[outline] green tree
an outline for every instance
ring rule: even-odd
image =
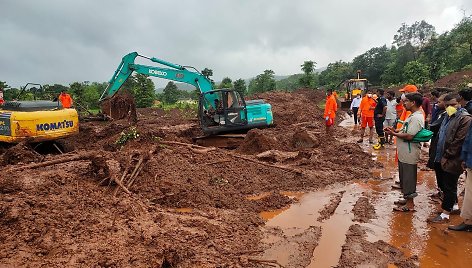
[[[224,88],[232,88],[233,86],[232,81],[229,77],[225,77],[225,79],[224,77],[221,83],[221,84],[217,87],[221,89]]]
[[[430,81],[429,76],[429,70],[428,66],[418,61],[410,61],[405,65],[404,70],[404,82],[408,83],[409,84],[423,84]]]
[[[408,25],[404,23],[402,25],[398,30],[396,35],[394,37],[394,43],[399,47],[409,44],[415,47],[423,47],[430,39],[436,35],[435,27],[422,20],[423,21],[419,22],[418,21],[411,25]]]
[[[156,99],[155,92],[155,88],[154,84],[150,78],[148,76],[140,74],[136,74],[135,78],[136,84],[134,90],[134,95],[137,107],[142,108],[147,107],[151,107]]]
[[[171,81],[166,85],[166,86],[163,91],[162,97],[162,101],[165,103],[172,104],[176,103],[179,97],[179,91],[175,83]]]
[[[347,79],[354,78],[354,71],[351,64],[346,62],[340,61],[336,61],[338,62],[328,64],[326,70],[322,71],[319,76],[319,85],[331,89],[336,89],[339,84]]]
[[[244,80],[240,78],[234,81],[234,89],[244,96],[245,95],[246,95],[247,88],[245,80]]]
[[[391,52],[392,62],[388,63],[385,72],[381,75],[382,85],[393,85],[405,82],[403,71],[406,64],[411,61],[415,60],[415,48],[411,44],[407,44],[397,49],[393,48],[392,47]]]
[[[72,82],[74,83],[70,84],[70,92],[75,103],[76,102],[77,102],[83,105],[85,102],[85,89],[86,85],[84,83],[78,82]]]
[[[256,78],[250,81],[249,86],[249,94],[260,93],[275,90],[276,88],[276,83],[274,78],[274,74],[275,74],[273,70],[265,70],[263,74],[259,74]]]
[[[302,87],[309,88],[313,88],[314,84],[314,72],[316,64],[316,62],[314,61],[304,61],[304,62],[301,66],[302,71],[304,72],[304,76],[302,76],[299,81],[299,82]]]
[[[376,85],[381,85],[381,77],[388,65],[391,60],[391,56],[390,49],[389,50],[385,44],[384,46],[372,48],[366,52],[354,58],[352,64],[353,70],[362,70],[362,78],[367,78],[370,83]]]
[[[213,72],[212,69],[206,68],[204,68],[201,73],[207,78],[208,78],[213,86],[215,86],[214,80],[210,78],[212,77],[210,76],[213,76]]]

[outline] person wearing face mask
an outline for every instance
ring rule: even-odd
[[[470,126],[472,118],[470,114],[463,108],[461,108],[457,100],[460,97],[455,93],[449,93],[444,98],[444,104],[447,115],[442,122],[439,130],[438,139],[434,161],[434,169],[439,180],[442,181],[444,198],[441,205],[442,211],[434,217],[427,220],[431,223],[444,223],[449,221],[449,216],[453,210],[460,211],[457,202],[457,184],[459,177],[463,172],[461,156],[462,146]]]
[[[356,142],[358,143],[362,143],[365,132],[366,127],[369,126],[370,130],[369,135],[369,143],[373,144],[373,129],[374,125],[373,120],[374,116],[374,112],[376,104],[375,100],[372,98],[372,94],[369,90],[361,101],[358,112],[358,116],[361,117],[361,138]]]

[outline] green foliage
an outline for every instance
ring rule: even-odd
[[[136,106],[140,108],[149,107],[151,107],[156,99],[155,92],[155,88],[154,84],[151,79],[144,75],[140,74],[136,74],[134,78],[136,83],[135,82],[135,87],[133,91],[134,93],[134,97],[136,102]]]
[[[319,76],[319,84],[329,89],[335,89],[342,82],[347,79],[354,78],[354,71],[351,64],[343,61],[339,61],[337,62],[329,64],[326,70],[322,71]]]
[[[232,80],[228,77],[227,77],[223,78],[223,79],[221,83],[218,87],[219,89],[228,88],[233,88]]]
[[[392,55],[390,49],[389,50],[385,44],[384,46],[372,48],[366,52],[358,56],[353,59],[352,66],[353,70],[361,70],[361,78],[368,78],[369,82],[375,85],[381,84],[381,77],[386,69],[388,65],[391,60]]]
[[[238,79],[234,81],[234,89],[239,92],[242,96],[246,95],[247,88],[245,80],[241,79]]]
[[[301,87],[300,84],[300,79],[306,75],[302,74],[294,74],[284,79],[277,81],[276,82],[276,89],[279,90],[293,91]],[[318,76],[317,74],[313,74],[314,78],[314,85],[316,85],[318,80]]]
[[[136,128],[136,127],[133,126],[128,129],[121,132],[119,137],[117,141],[115,143],[120,145],[124,145],[125,144],[130,140],[131,140],[135,139],[139,137],[139,134]]]
[[[248,90],[249,94],[260,93],[270,91],[272,91],[276,89],[276,83],[274,78],[274,74],[275,74],[273,70],[265,70],[263,74],[259,74],[256,78],[250,81]]]
[[[315,77],[314,72],[316,64],[316,62],[312,61],[303,61],[305,62],[301,65],[301,69],[304,73],[305,74],[303,76],[299,78],[299,85],[305,88],[313,88],[315,85]]]
[[[161,100],[165,103],[170,104],[175,104],[179,98],[179,91],[177,87],[174,82],[170,81],[166,86],[164,89]]]
[[[430,81],[429,78],[429,70],[428,66],[418,61],[410,61],[405,65],[403,73],[405,78],[405,82],[409,84],[415,84],[420,85],[425,84],[425,83]]]
[[[208,68],[204,68],[201,73],[203,73],[201,74],[208,78],[213,86],[215,85],[214,80],[213,80],[209,77],[213,76],[213,70]]]
[[[435,27],[422,20],[421,22],[416,22],[410,26],[404,23],[402,25],[398,30],[396,35],[394,37],[394,44],[400,47],[409,44],[416,47],[423,47],[426,42],[436,35]]]

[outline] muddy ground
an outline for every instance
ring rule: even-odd
[[[126,119],[109,122],[83,122],[80,126],[80,135],[61,141],[68,154],[38,154],[25,144],[0,149],[0,163],[2,171],[0,182],[0,266],[9,267],[267,267],[278,265],[264,259],[263,253],[267,246],[262,239],[267,233],[259,213],[282,208],[298,200],[282,193],[314,191],[333,184],[348,184],[354,180],[376,179],[369,170],[380,166],[356,144],[339,141],[352,133],[337,126],[335,137],[327,136],[324,131],[322,111],[317,105],[324,100],[324,95],[310,90],[299,90],[293,93],[277,92],[258,95],[272,105],[276,125],[270,128],[250,130],[236,149],[204,148],[190,145],[193,137],[202,135],[194,111],[147,109],[138,109],[138,123],[134,129]],[[363,239],[363,230],[353,225],[350,230],[339,267],[351,267],[357,263],[371,263],[385,259],[400,266],[409,261],[401,252],[382,241],[371,243]],[[320,234],[320,227],[315,227],[291,240],[310,252],[316,248]],[[360,197],[353,210],[360,223],[375,217],[375,210],[364,197]],[[332,205],[324,209],[320,220],[328,219],[342,196],[332,195]],[[294,267],[304,267],[310,263],[310,255],[292,256]],[[44,166],[34,164],[55,161],[64,163]],[[352,249],[362,247],[362,255]],[[249,198],[264,193],[264,198]]]

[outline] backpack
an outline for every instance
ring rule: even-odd
[[[433,132],[425,128],[422,128],[413,138],[410,142],[417,143],[423,142],[427,142],[430,141],[434,134]]]
[[[416,133],[412,140],[408,141],[408,146],[410,154],[411,152],[411,143],[417,143],[426,142],[430,141],[434,134],[435,133],[423,127],[421,130]],[[403,122],[404,124],[405,132],[409,131],[408,130],[408,122]]]

